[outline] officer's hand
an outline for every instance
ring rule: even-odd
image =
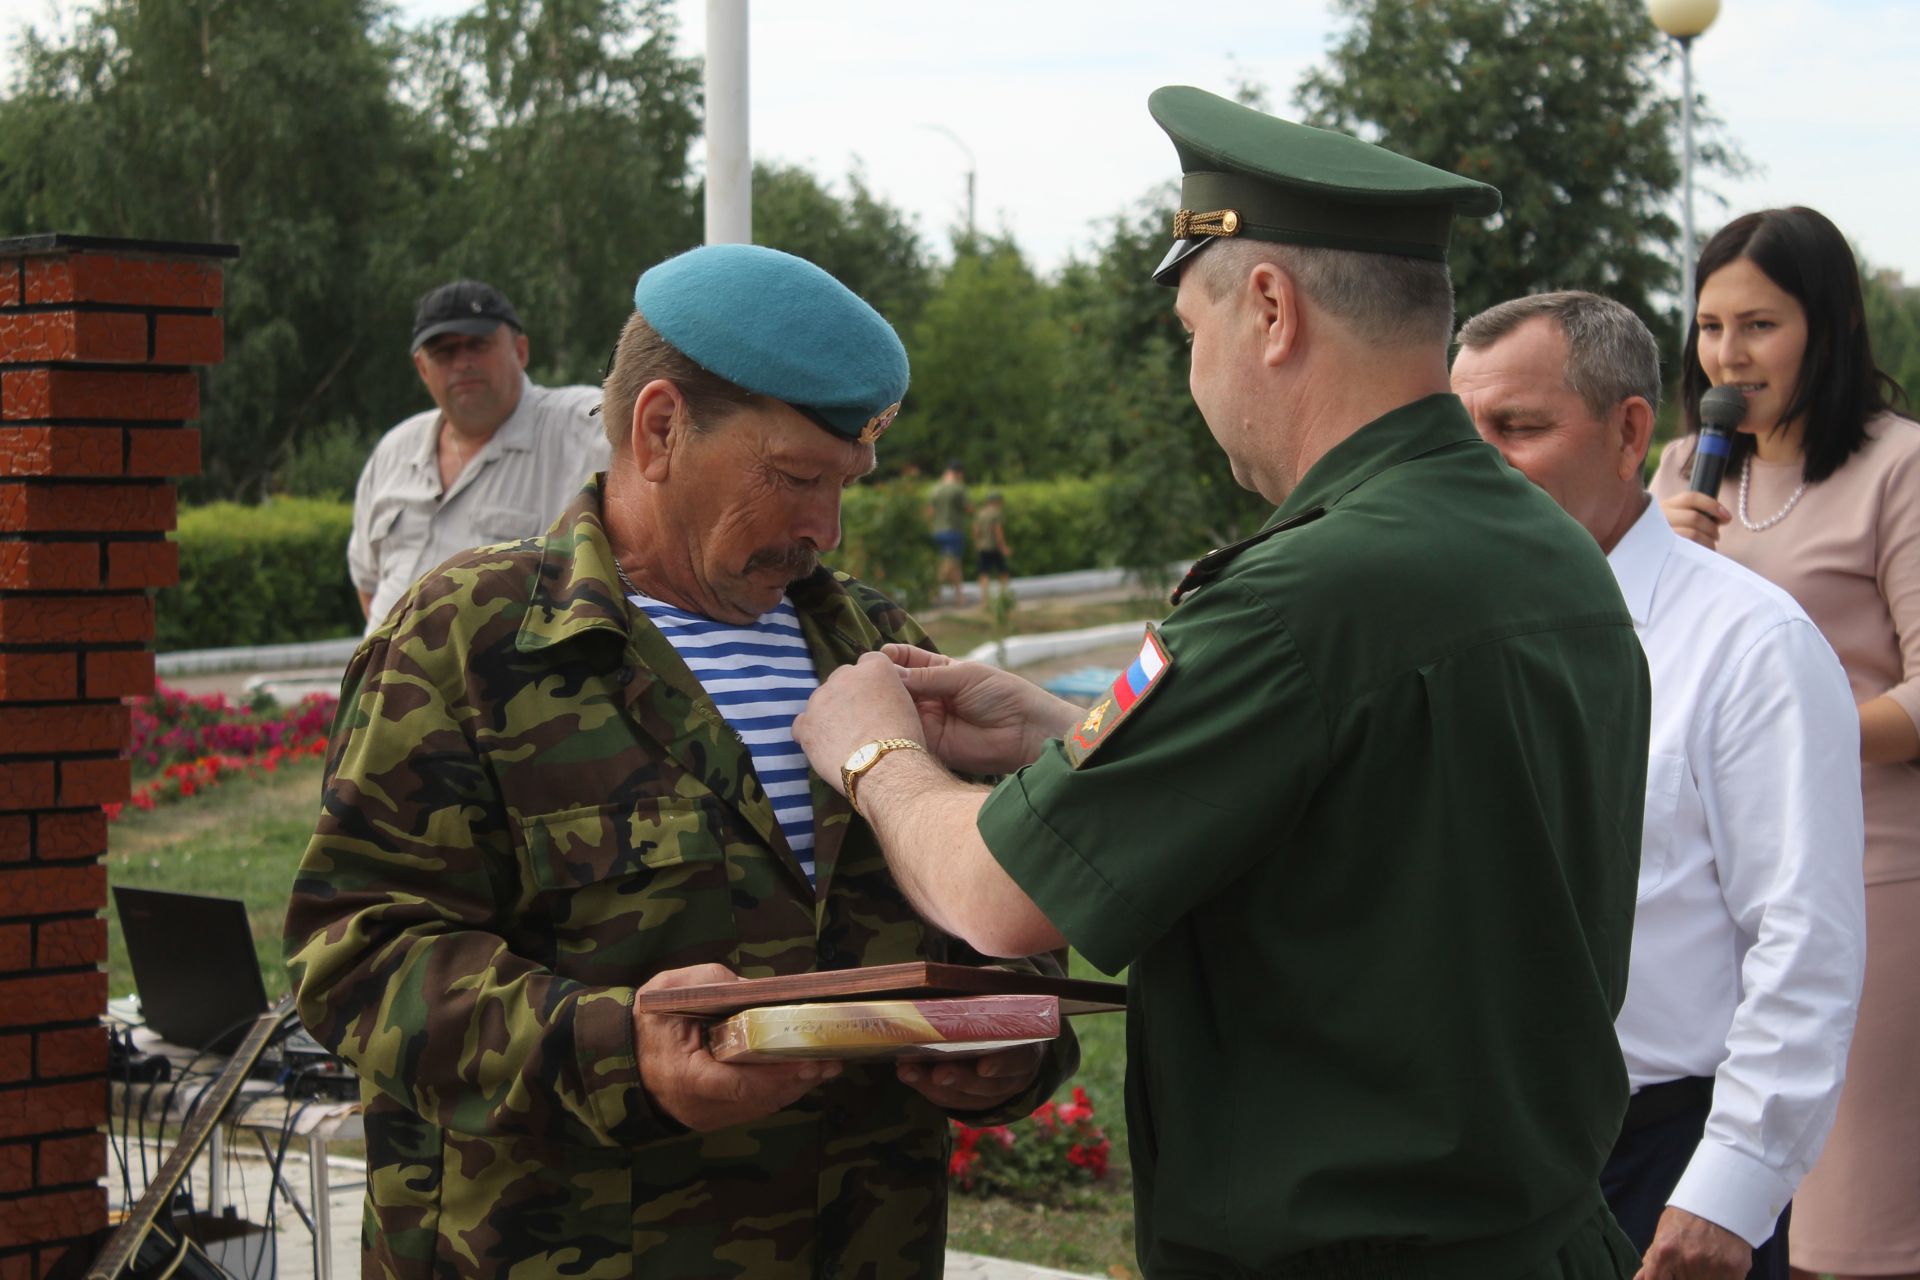
[[[648,1014],[636,1008],[634,1020],[641,1083],[656,1106],[693,1131],[706,1132],[761,1119],[793,1104],[818,1084],[841,1073],[839,1062],[807,1062],[755,1065],[722,1063],[714,1059],[706,1048],[703,1025],[698,1018]],[[642,991],[736,981],[738,977],[722,965],[710,963],[661,972],[643,986]]]
[[[836,669],[810,697],[805,708],[791,726],[796,743],[802,747],[815,773],[844,795],[841,768],[855,749],[867,743],[888,738],[920,739],[921,725],[913,703],[902,686],[897,668],[880,652],[864,653],[856,663]]]
[[[1037,759],[1047,739],[1064,736],[1084,716],[1084,710],[1013,674],[986,664],[956,661],[912,646],[889,644],[881,651],[900,667],[900,678],[918,711],[922,739],[940,760],[959,772],[979,774],[1009,773]]]
[[[1664,514],[1675,533],[1710,549],[1717,549],[1718,528],[1732,520],[1732,514],[1716,500],[1704,494],[1687,491],[1668,497],[1661,503]]]
[[[1030,1087],[1044,1059],[1044,1045],[1023,1045],[966,1061],[900,1062],[896,1069],[898,1078],[944,1110],[959,1112],[984,1111],[1000,1105]]]
[[[1671,1205],[1662,1212],[1655,1235],[1633,1280],[1744,1280],[1753,1265],[1753,1251],[1746,1241],[1716,1224]]]

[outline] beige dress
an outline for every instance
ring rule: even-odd
[[[1920,760],[1864,767],[1868,951],[1865,985],[1838,1115],[1824,1150],[1793,1200],[1790,1249],[1793,1265],[1817,1272],[1895,1274],[1920,1270]],[[1787,590],[1804,607],[1839,655],[1858,703],[1887,694],[1920,726],[1920,424],[1887,413],[1869,423],[1869,441],[1828,480],[1809,487],[1783,520],[1757,533],[1747,530],[1737,515],[1719,534],[1719,550]],[[1751,467],[1746,518],[1759,525],[1783,509],[1801,480],[1801,463],[1767,463],[1754,458]],[[1666,449],[1651,488],[1661,500],[1685,489],[1694,449],[1690,437]],[[1740,471],[1730,469],[1717,498],[1731,511],[1739,512]]]

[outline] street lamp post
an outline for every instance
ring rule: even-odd
[[[1682,309],[1681,324],[1682,341],[1693,319],[1694,300],[1695,235],[1693,216],[1693,96],[1691,65],[1691,45],[1693,40],[1708,29],[1718,16],[1721,0],[1648,0],[1650,16],[1656,25],[1679,45],[1681,52],[1683,87],[1682,105],[1683,225]]]
[[[705,61],[707,168],[705,215],[706,243],[751,243],[752,235],[748,0],[707,0],[707,53]]]

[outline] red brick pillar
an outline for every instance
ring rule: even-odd
[[[192,366],[219,362],[223,353],[221,266],[233,247],[49,235],[0,240],[0,1280],[42,1280],[64,1259],[70,1266],[105,1224],[107,1038],[100,1021],[105,1005],[106,825],[101,805],[128,799],[130,717],[122,698],[152,691],[153,588],[177,581],[173,477],[199,471],[199,382]]]

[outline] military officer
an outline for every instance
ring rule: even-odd
[[[939,1067],[721,1064],[705,1050],[697,1023],[635,1013],[636,989],[919,959],[980,963],[981,956],[920,922],[891,880],[870,829],[805,767],[790,724],[821,676],[887,643],[926,645],[922,630],[876,591],[818,564],[837,543],[842,488],[869,470],[907,384],[906,353],[886,321],[818,267],[763,247],[698,248],[643,274],[603,392],[612,459],[544,536],[460,554],[414,586],[358,651],[346,675],[319,821],[296,880],[286,930],[291,975],[305,1023],[361,1074],[369,1151],[366,1274],[734,1277],[939,1276],[943,1265],[948,1114],[1017,1118],[1045,1098],[1075,1063],[1072,1039]]]
[[[1107,972],[1130,966],[1128,1110],[1140,1262],[1147,1276],[1608,1277],[1631,1275],[1636,1259],[1603,1203],[1596,1177],[1619,1126],[1628,1087],[1611,1026],[1625,989],[1649,715],[1647,671],[1613,576],[1584,531],[1483,444],[1447,384],[1452,302],[1445,257],[1452,217],[1494,211],[1497,191],[1344,136],[1275,119],[1189,87],[1149,99],[1186,172],[1173,246],[1158,272],[1192,341],[1190,387],[1237,480],[1279,506],[1261,533],[1201,558],[1110,693],[1084,714],[1008,674],[896,648],[834,673],[795,726],[817,770],[843,766],[903,888],[931,920],[988,953],[1013,955],[1069,941]],[[990,790],[947,770],[1018,771]],[[872,745],[907,738],[924,751]]]

